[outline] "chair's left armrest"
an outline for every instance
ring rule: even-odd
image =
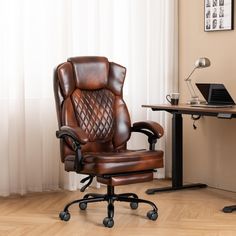
[[[164,130],[162,126],[156,122],[152,121],[142,121],[140,122],[135,122],[131,128],[131,132],[139,132],[144,134],[148,136],[148,141],[150,145],[150,150],[154,150],[155,146],[155,144],[157,141],[157,139],[161,138],[164,134]]]
[[[157,138],[161,138],[164,134],[164,130],[162,126],[158,123],[153,121],[142,121],[140,122],[135,122],[133,125],[132,129],[133,129],[132,131],[138,132],[140,130],[148,130],[152,132]]]

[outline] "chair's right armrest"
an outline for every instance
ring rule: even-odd
[[[88,137],[86,133],[79,127],[75,127],[64,126],[60,127],[60,130],[56,131],[56,134],[57,138],[71,138],[75,144],[86,144],[88,141]]]
[[[81,128],[77,127],[62,126],[61,128],[60,126],[60,130],[56,131],[56,134],[57,138],[61,138],[65,140],[65,142],[71,146],[74,149],[75,153],[75,171],[79,174],[83,166],[82,163],[83,159],[81,151],[81,144],[86,144],[88,141],[89,140],[87,135]]]

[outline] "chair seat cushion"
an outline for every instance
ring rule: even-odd
[[[81,172],[82,173],[98,175],[107,174],[121,173],[141,171],[145,170],[149,170],[163,167],[163,151],[158,150],[156,151],[138,150],[140,151],[129,151],[115,152],[93,153],[85,153],[83,156],[83,168]],[[65,159],[65,169],[68,171],[74,171],[74,156],[67,156]]]

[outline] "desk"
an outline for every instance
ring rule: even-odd
[[[157,192],[178,190],[198,187],[201,188],[207,187],[207,185],[200,183],[184,185],[183,182],[183,127],[182,114],[193,115],[210,116],[214,116],[218,118],[226,118],[230,119],[232,118],[236,118],[236,107],[228,108],[211,108],[191,107],[190,105],[182,104],[176,106],[167,104],[163,104],[159,105],[141,105],[145,108],[150,108],[154,111],[166,111],[172,114],[172,187],[149,189],[145,192],[148,194],[153,194]],[[236,210],[236,206],[228,206],[223,209],[224,212],[229,212],[232,210]]]

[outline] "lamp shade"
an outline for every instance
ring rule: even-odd
[[[195,63],[195,68],[202,68],[209,67],[211,64],[209,59],[204,57],[205,58],[201,58],[197,59],[197,61]]]

